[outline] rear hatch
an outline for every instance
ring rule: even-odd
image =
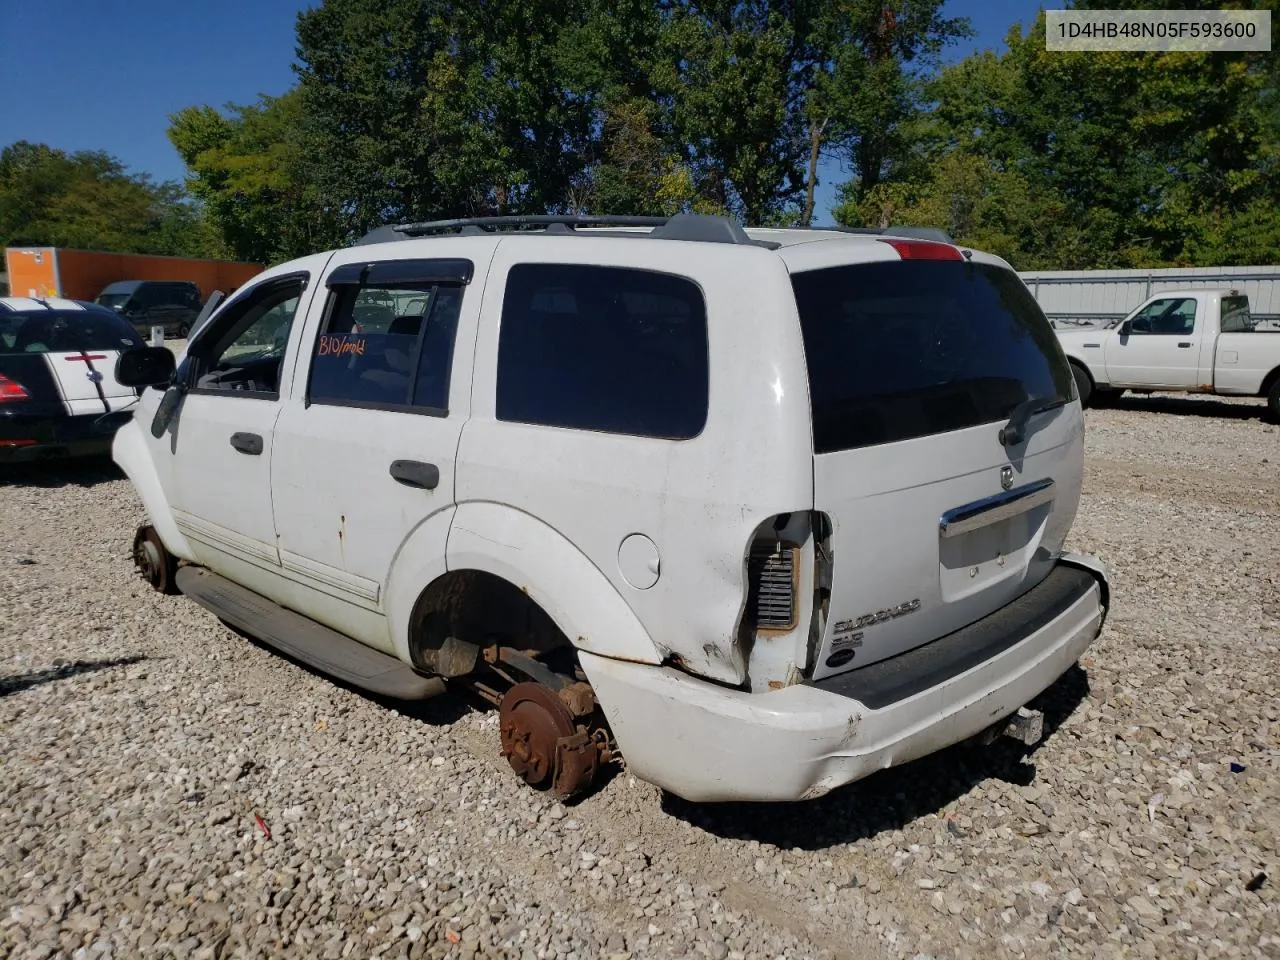
[[[831,564],[831,591],[825,625],[807,664],[814,680],[882,660],[964,627],[1009,603],[1048,575],[1074,518],[1082,475],[1083,424],[1069,368],[1049,322],[1017,275],[990,257],[966,260],[951,246],[894,241],[903,257],[792,273],[808,363],[814,435],[814,506],[831,524],[823,550]],[[1015,428],[1000,439],[1013,418],[1026,428],[1020,439]]]

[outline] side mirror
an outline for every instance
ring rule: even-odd
[[[126,387],[165,386],[171,382],[175,369],[175,357],[167,347],[146,346],[125,351],[116,360],[115,375],[117,382]]]
[[[1132,331],[1131,326],[1131,320],[1125,320],[1119,325],[1118,332],[1121,337],[1130,335]]]

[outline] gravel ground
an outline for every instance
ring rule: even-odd
[[[189,601],[152,594],[134,577],[126,553],[140,510],[128,484],[104,465],[17,473],[0,491],[0,897],[0,955],[16,957],[792,957],[1280,957],[1280,741],[1280,470],[1280,430],[1260,422],[1260,404],[1151,397],[1088,413],[1088,477],[1071,546],[1099,554],[1113,569],[1116,604],[1097,646],[1043,698],[1052,734],[1030,755],[1005,742],[981,751],[952,750],[802,805],[698,809],[622,774],[568,809],[520,786],[497,754],[496,714],[451,696],[405,712],[339,687],[237,636]]]

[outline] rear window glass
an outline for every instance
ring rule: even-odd
[[[144,345],[142,338],[126,323],[118,318],[95,311],[45,311],[0,314],[0,354],[49,353],[95,350],[121,350]]]
[[[709,376],[706,308],[700,287],[683,277],[637,269],[585,265],[523,264],[511,268],[503,303],[497,373],[496,413],[500,420],[647,437],[687,440],[700,434],[708,413]]]
[[[810,383],[815,451],[821,453],[900,441],[1007,419],[1019,403],[1035,398],[1047,407],[1070,400],[1072,375],[1052,328],[1029,291],[1010,270],[984,264],[938,261],[902,261],[837,267],[794,274],[792,281],[800,315]]]
[[[1255,328],[1255,323],[1251,315],[1248,297],[1244,296],[1229,297],[1222,298],[1221,315],[1221,332],[1227,333],[1234,332],[1252,332]]]

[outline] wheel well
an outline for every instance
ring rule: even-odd
[[[1280,367],[1277,367],[1268,373],[1264,379],[1260,391],[1260,395],[1265,397],[1269,392],[1272,387],[1280,378]]]
[[[1088,378],[1091,385],[1096,383],[1089,369],[1085,363],[1073,357],[1068,356],[1067,358],[1070,365],[1074,368],[1078,368]]]
[[[477,654],[488,643],[501,642],[521,650],[540,653],[571,645],[565,634],[544,610],[525,591],[501,577],[480,570],[457,570],[441,575],[422,591],[415,602],[409,622],[409,651],[414,665],[421,670],[456,675],[439,660],[446,646]]]

